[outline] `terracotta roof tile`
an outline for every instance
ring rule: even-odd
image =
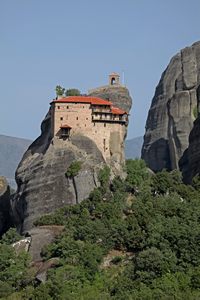
[[[101,98],[96,97],[82,96],[68,96],[70,97],[65,97],[54,100],[50,103],[89,103],[95,105],[107,105],[111,106],[113,104],[110,101],[101,99]]]
[[[127,114],[127,112],[123,110],[121,110],[121,109],[116,107],[112,107],[111,110],[112,114],[122,115]]]

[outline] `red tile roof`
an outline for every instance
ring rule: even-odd
[[[101,99],[101,98],[96,97],[82,96],[68,96],[70,97],[65,97],[57,99],[51,102],[52,103],[89,103],[95,105],[107,105],[111,106],[113,104],[110,101]]]
[[[69,125],[65,124],[63,125],[61,125],[60,128],[66,128],[71,129],[71,127]]]
[[[116,107],[112,107],[111,110],[112,114],[121,115],[127,114],[127,112]]]

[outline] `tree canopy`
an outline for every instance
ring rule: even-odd
[[[154,174],[150,173],[143,161],[139,160],[134,161],[128,160],[126,165],[127,177],[124,181],[118,177],[110,180],[110,170],[106,168],[102,169],[99,175],[101,186],[95,189],[86,200],[79,204],[72,206],[66,206],[50,215],[43,216],[37,221],[37,225],[60,224],[65,226],[63,233],[51,244],[43,249],[42,253],[44,261],[54,257],[60,257],[60,265],[48,271],[47,280],[44,284],[39,285],[27,279],[29,267],[25,258],[16,256],[10,247],[3,242],[0,254],[0,267],[2,274],[0,278],[0,293],[2,297],[12,295],[17,293],[18,299],[132,299],[200,299],[200,293],[200,203],[199,199],[200,193],[198,179],[195,179],[193,186],[187,186],[182,183],[181,174],[177,171],[170,172],[164,171]]]

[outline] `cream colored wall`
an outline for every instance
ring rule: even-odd
[[[116,132],[119,137],[119,143],[118,148],[122,149],[120,143],[123,143],[124,137],[124,130],[125,126],[119,123],[99,122],[92,122],[92,109],[90,108],[90,104],[72,103],[66,104],[68,103],[55,103],[55,105],[52,124],[54,124],[53,135],[59,137],[60,126],[65,124],[69,125],[72,129],[71,130],[70,135],[77,134],[82,134],[88,137],[94,141],[104,157],[109,164],[112,155],[110,147],[112,134],[116,134]],[[63,117],[63,120],[59,119]]]

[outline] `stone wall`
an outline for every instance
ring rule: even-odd
[[[124,156],[120,153],[124,153],[123,145],[124,138],[126,133],[126,129],[125,125],[121,123],[107,122],[100,121],[94,122],[92,120],[92,112],[91,105],[86,103],[54,103],[52,107],[52,123],[53,125],[52,130],[53,137],[60,138],[59,132],[60,130],[60,126],[67,124],[72,128],[70,132],[70,136],[82,134],[88,137],[94,141],[98,148],[101,152],[106,162],[110,164],[111,156],[115,153],[117,161],[117,156],[120,162],[124,162]],[[114,144],[113,140],[114,135],[116,141]]]

